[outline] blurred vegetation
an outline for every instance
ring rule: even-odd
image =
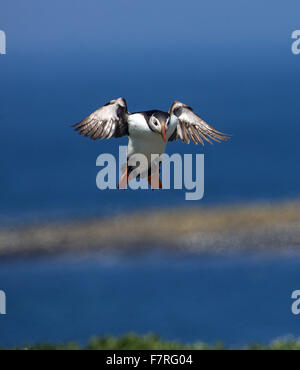
[[[32,345],[21,347],[16,347],[11,349],[36,350],[78,350],[82,349],[91,350],[189,350],[193,349],[204,350],[228,349],[223,344],[218,342],[213,345],[207,345],[201,342],[199,342],[192,344],[183,344],[179,342],[163,340],[159,337],[153,334],[141,335],[131,333],[118,337],[109,336],[103,337],[97,337],[90,339],[87,345],[81,346],[74,342],[63,344],[50,344],[46,343],[37,345]],[[240,348],[229,348],[232,349],[269,350],[300,350],[300,340],[292,338],[280,339],[276,340],[267,345],[253,344]]]

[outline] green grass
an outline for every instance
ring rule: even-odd
[[[210,349],[212,350],[217,349],[228,349],[220,343],[217,343],[213,345],[207,345],[200,342],[192,344],[183,344],[179,342],[163,340],[157,336],[152,334],[144,335],[139,335],[132,333],[118,337],[109,336],[103,337],[96,337],[91,339],[86,346],[81,346],[76,343],[56,344],[48,344],[48,343],[36,345],[31,345],[20,348],[16,347],[11,349],[50,350],[77,350],[81,349],[98,350],[103,350],[107,349],[114,350],[145,350],[149,349],[156,350],[182,350],[197,349],[201,350]],[[300,341],[293,338],[286,338],[288,339],[276,340],[268,345],[251,344],[251,345],[241,348],[230,348],[233,349],[244,349],[263,350],[267,349],[278,350],[300,350]]]

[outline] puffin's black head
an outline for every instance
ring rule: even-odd
[[[149,118],[148,123],[151,130],[161,135],[165,143],[166,141],[166,131],[167,131],[170,119],[170,115],[168,113],[160,111],[151,111],[147,112],[149,114]]]

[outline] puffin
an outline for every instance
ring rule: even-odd
[[[127,156],[127,161],[122,168],[123,172],[118,188],[126,188],[130,180],[131,173],[138,167],[129,163],[137,163],[138,155],[143,154],[147,159],[147,169],[140,167],[139,172],[134,175],[140,177],[148,176],[148,181],[152,189],[162,188],[162,183],[159,176],[160,164],[154,163],[153,158],[164,153],[166,148],[167,142],[178,140],[188,144],[192,141],[196,145],[200,143],[203,147],[205,142],[212,144],[212,141],[219,142],[228,140],[230,136],[218,130],[211,126],[195,113],[191,107],[179,101],[174,101],[167,113],[160,110],[153,110],[131,113],[128,112],[127,104],[125,99],[121,97],[116,99],[111,100],[101,107],[92,113],[86,118],[72,126],[79,134],[94,140],[100,139],[119,138],[124,136],[128,136]]]

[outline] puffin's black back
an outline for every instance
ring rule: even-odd
[[[165,112],[158,110],[150,110],[148,111],[138,112],[134,112],[137,113],[142,114],[145,118],[147,122],[148,122],[151,116],[153,115],[158,119],[165,122],[168,118],[170,115],[166,112]]]

